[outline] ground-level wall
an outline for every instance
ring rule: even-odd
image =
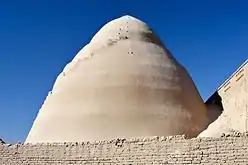
[[[233,134],[218,138],[198,138],[188,139],[183,136],[163,137],[155,137],[132,139],[127,140],[125,139],[120,139],[109,141],[90,142],[78,143],[64,143],[36,144],[35,145],[29,144],[16,144],[14,145],[0,144],[0,165],[44,165],[71,164],[75,165],[84,164],[104,164],[108,165],[113,164],[210,164],[231,164],[229,165],[238,164],[248,164],[248,133],[239,134],[241,133],[235,133]]]

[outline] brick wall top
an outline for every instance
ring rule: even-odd
[[[210,137],[192,138],[190,139],[184,135],[166,136],[161,136],[145,137],[129,138],[131,139],[120,138],[111,140],[95,141],[75,142],[65,142],[45,143],[35,143],[37,144],[28,143],[8,144],[4,143],[5,142],[1,139],[0,138],[0,144],[8,146],[17,145],[24,145],[28,146],[33,145],[75,145],[82,145],[89,144],[93,145],[104,144],[123,143],[123,142],[128,143],[147,142],[166,141],[170,142],[174,141],[187,140],[206,141],[213,140],[218,140],[218,141],[223,139],[224,140],[227,138],[248,138],[248,132],[240,133],[242,132],[231,132],[229,133],[224,133],[218,138],[214,137]],[[3,143],[2,144],[1,141],[2,140]]]

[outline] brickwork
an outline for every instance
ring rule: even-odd
[[[183,136],[163,137],[138,138],[136,139],[120,139],[109,141],[90,142],[78,143],[67,143],[33,144],[18,144],[12,145],[4,144],[0,144],[0,165],[44,165],[71,164],[75,165],[84,164],[104,164],[108,165],[113,164],[210,164],[208,165],[217,164],[241,164],[239,165],[248,164],[248,137],[247,133],[239,134],[241,133],[236,133],[217,138],[198,138],[188,139]]]

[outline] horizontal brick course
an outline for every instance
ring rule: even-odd
[[[241,134],[233,133],[219,138],[196,138],[188,139],[184,136],[160,137],[151,137],[131,139],[119,139],[108,141],[89,142],[65,143],[29,144],[15,144],[11,145],[7,144],[0,144],[0,164],[7,165],[43,165],[47,164],[51,165],[60,164],[71,164],[75,165],[84,164],[158,164],[234,164],[248,164],[248,137],[246,133]]]

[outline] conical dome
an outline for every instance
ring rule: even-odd
[[[207,126],[208,122],[206,108],[191,78],[187,72],[172,56],[169,51],[165,48],[160,40],[144,22],[130,16],[124,16],[108,23],[102,27],[92,39],[90,43],[84,47],[66,67],[58,77],[53,87],[52,92],[48,95],[35,120],[26,141],[31,143],[42,142],[63,142],[103,140],[118,138],[127,138],[143,136],[164,136],[180,134],[185,134],[191,137],[197,136]]]

